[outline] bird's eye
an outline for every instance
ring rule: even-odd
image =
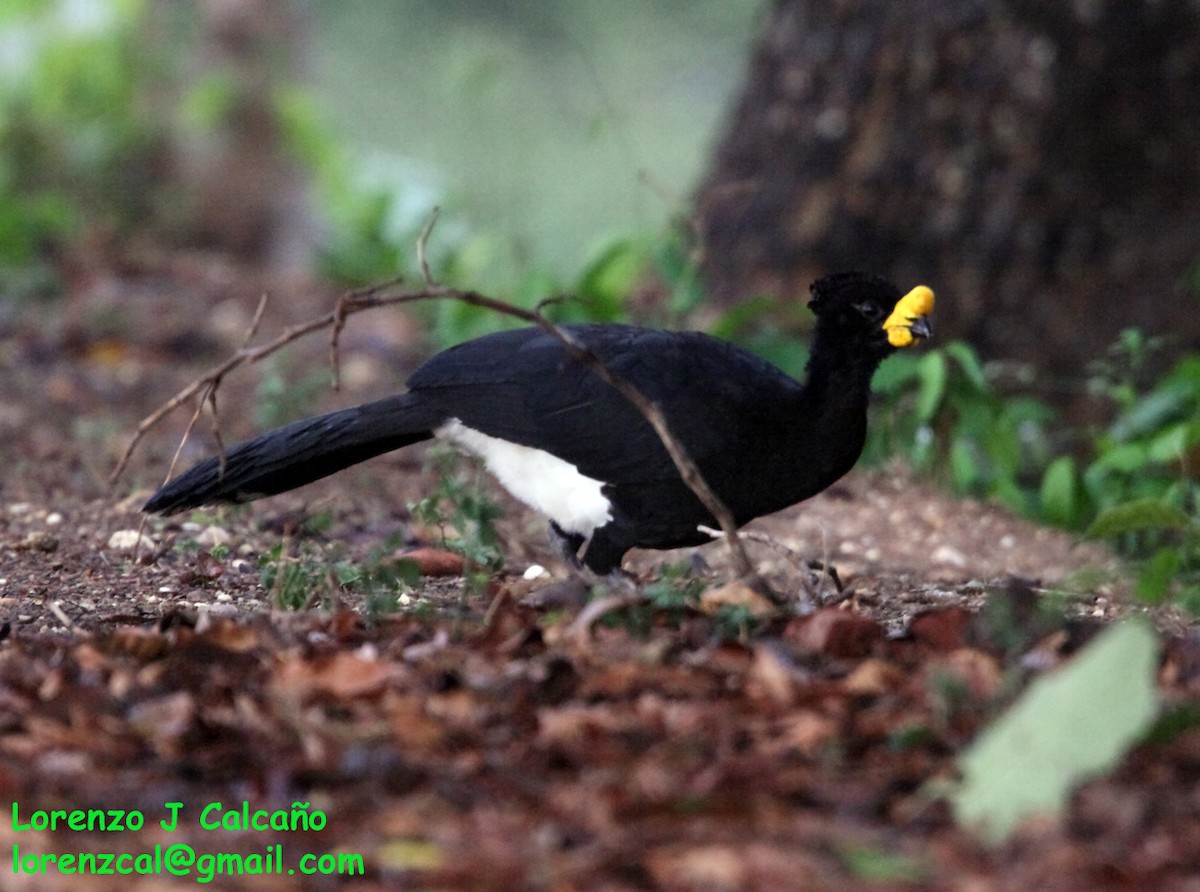
[[[876,303],[869,301],[864,301],[854,305],[855,309],[869,322],[874,322],[881,318],[883,314],[883,309]]]

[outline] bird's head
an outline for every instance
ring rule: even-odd
[[[811,287],[812,297],[808,305],[818,319],[818,334],[846,346],[853,346],[866,353],[881,357],[890,354],[894,349],[909,347],[932,334],[931,316],[934,306],[934,294],[928,286],[918,285],[902,296],[897,286],[880,277],[851,272],[831,275],[814,282]]]

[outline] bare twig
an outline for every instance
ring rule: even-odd
[[[437,297],[453,298],[536,324],[564,345],[573,359],[582,363],[631,402],[653,427],[667,451],[685,483],[717,521],[726,537],[736,572],[755,590],[777,603],[781,601],[755,570],[738,536],[736,523],[730,511],[708,485],[695,463],[680,442],[672,433],[661,408],[630,383],[616,375],[590,350],[565,330],[544,317],[540,312],[526,310],[472,291],[462,291],[442,286],[433,286],[421,290],[396,294],[371,295],[349,299],[348,313],[376,306]]]
[[[794,565],[798,571],[809,570],[822,572],[830,578],[838,595],[843,593],[845,587],[835,565],[830,562],[828,556],[828,548],[824,549],[825,561],[807,557],[769,534],[753,530],[739,530],[738,535],[744,540],[765,545]],[[699,530],[715,539],[725,538],[725,532],[702,525]]]
[[[259,361],[301,337],[329,326],[337,321],[337,309],[317,318],[289,327],[272,341],[254,348],[244,347],[200,377],[194,380],[140,422],[130,442],[110,477],[110,483],[116,481],[123,472],[137,446],[146,433],[177,408],[200,393],[202,403],[206,401],[207,388],[217,386],[225,376],[245,363]],[[388,288],[389,282],[358,292],[351,292],[348,298],[358,293],[366,294],[377,288]]]
[[[607,614],[639,603],[640,599],[636,592],[621,592],[590,601],[571,622],[565,631],[565,638],[581,643],[585,643],[593,625]]]
[[[574,360],[582,363],[631,402],[654,428],[685,483],[717,521],[726,539],[736,572],[750,586],[776,603],[782,602],[755,570],[738,535],[733,515],[707,483],[686,449],[673,434],[660,407],[631,384],[613,373],[600,359],[569,332],[550,321],[539,310],[531,311],[477,292],[436,284],[430,280],[424,245],[436,219],[436,210],[423,231],[417,247],[425,283],[422,287],[395,290],[404,282],[398,278],[343,294],[329,313],[289,327],[273,340],[253,348],[245,346],[205,375],[191,383],[140,423],[110,479],[114,482],[123,471],[137,445],[149,430],[172,411],[202,391],[202,403],[214,393],[224,376],[245,363],[259,361],[299,338],[326,327],[331,327],[331,362],[336,372],[339,355],[339,337],[347,318],[352,314],[380,307],[433,299],[454,299],[537,325],[561,343]]]
[[[48,607],[51,612],[68,631],[78,634],[82,631],[77,624],[68,616],[62,608],[60,601],[55,600],[48,603]]]
[[[242,347],[248,347],[250,343],[257,334],[264,314],[269,301],[269,295],[264,293],[260,298],[256,311],[242,343]]]
[[[427,245],[440,212],[440,208],[436,206],[431,211],[429,218],[416,243],[416,249],[419,269],[426,285],[434,285],[435,283],[430,271],[427,254]]]

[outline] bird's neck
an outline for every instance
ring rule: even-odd
[[[799,407],[792,431],[795,453],[820,462],[820,467],[813,470],[829,485],[852,468],[860,455],[865,442],[871,379],[881,359],[877,357],[854,355],[848,357],[844,351],[824,349],[823,339],[816,339],[808,365],[807,376],[799,395]]]
[[[814,332],[809,359],[806,368],[806,389],[811,389],[818,392],[835,388],[850,387],[865,400],[868,396],[871,379],[885,355],[875,350],[866,350],[861,346],[850,346],[847,342],[849,335],[841,329],[819,322]]]

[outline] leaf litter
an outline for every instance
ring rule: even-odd
[[[621,607],[576,635],[572,611],[523,607],[519,571],[545,551],[529,518],[507,502],[502,535],[514,573],[469,596],[455,577],[424,581],[399,611],[373,609],[335,584],[313,610],[279,612],[257,562],[294,529],[296,516],[332,515],[326,529],[295,536],[295,547],[357,561],[410,521],[401,507],[427,487],[417,459],[396,457],[298,494],[212,518],[140,527],[140,492],[111,494],[102,483],[132,424],[188,376],[169,344],[196,322],[194,308],[181,299],[177,318],[155,305],[155,325],[176,328],[169,338],[142,331],[104,364],[86,349],[86,330],[67,337],[44,325],[6,330],[0,544],[0,792],[23,811],[81,808],[142,810],[147,822],[137,833],[19,830],[0,817],[0,852],[143,851],[156,844],[189,843],[199,852],[258,852],[279,841],[289,853],[361,853],[366,873],[354,877],[233,876],[212,884],[221,889],[1020,889],[1189,888],[1199,868],[1200,646],[1192,624],[1157,611],[1156,722],[1106,774],[1070,786],[1058,818],[1027,818],[1006,841],[986,847],[929,788],[961,779],[964,755],[1035,683],[1069,669],[1113,617],[1128,610],[1111,576],[1080,585],[1069,610],[1042,610],[1047,582],[1104,563],[1104,553],[973,503],[954,502],[898,474],[860,474],[795,511],[764,520],[758,529],[793,551],[837,564],[848,590],[807,616],[761,616],[746,593],[706,584],[699,607]],[[324,828],[279,832],[199,828],[199,812],[215,802],[276,811],[304,803],[328,817]],[[796,592],[810,585],[778,552],[751,548],[763,572]],[[89,877],[85,888],[162,889],[194,884],[164,876]],[[7,871],[2,889],[79,889],[81,878]],[[176,445],[164,434],[129,470],[149,487]],[[223,392],[223,412],[248,419],[253,388],[231,379]],[[376,361],[377,346],[348,329],[343,349]],[[166,802],[184,803],[178,830],[159,826]],[[179,548],[205,534],[227,553]],[[639,555],[633,569],[652,577],[662,558]],[[744,607],[745,625],[721,625],[721,612]],[[725,569],[716,544],[702,551],[719,578]],[[427,551],[419,561],[448,566]]]

